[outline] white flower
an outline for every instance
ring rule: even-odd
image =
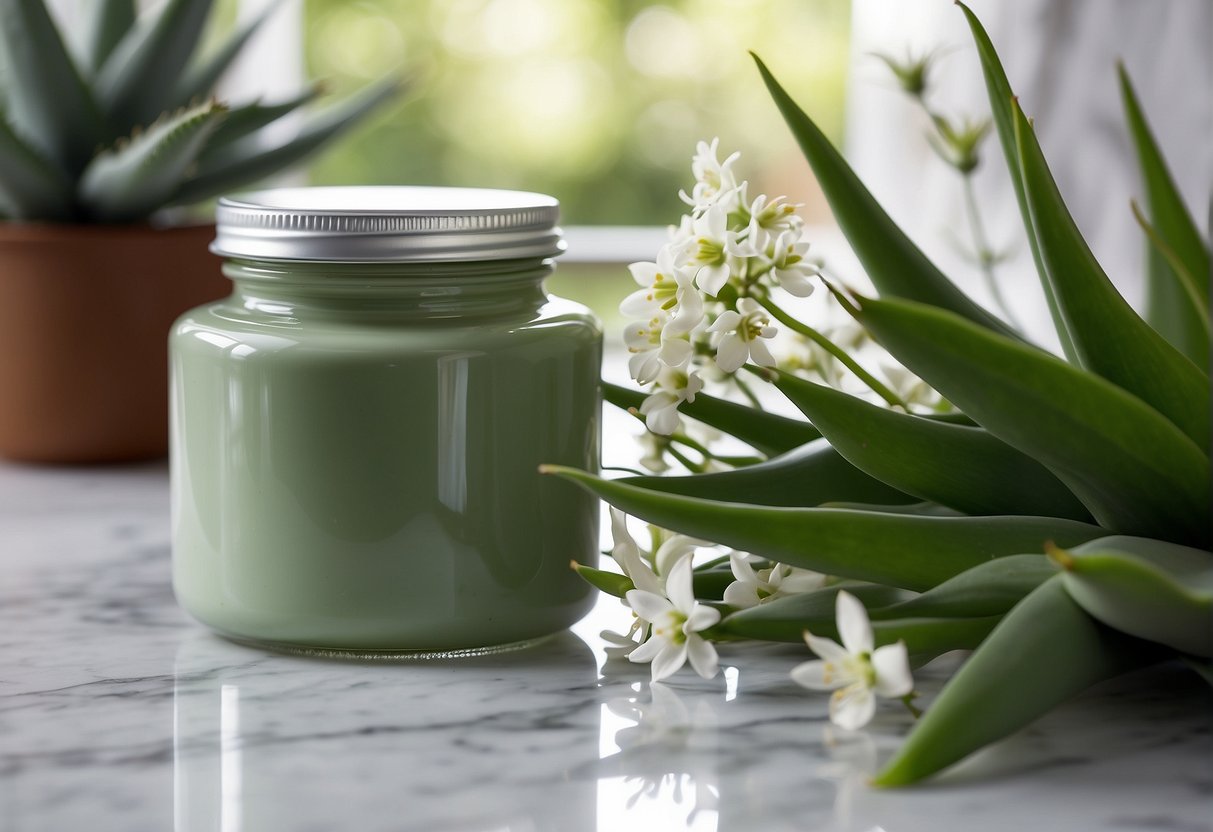
[[[767,195],[761,194],[754,199],[749,209],[750,217],[748,228],[748,240],[755,249],[762,250],[767,247],[772,237],[786,231],[798,231],[803,225],[803,221],[795,212],[800,205],[785,202],[786,197],[780,196],[768,201]]]
[[[669,440],[663,436],[646,430],[636,438],[641,446],[642,454],[638,462],[646,469],[654,473],[663,473],[669,470],[670,466],[666,458],[666,451],[669,445]]]
[[[675,263],[676,253],[672,245],[662,246],[654,262],[638,262],[630,265],[629,270],[640,289],[627,296],[620,304],[620,312],[628,317],[649,319],[661,313],[670,316],[663,326],[664,331],[671,335],[682,335],[691,331],[704,317],[703,299],[694,282],[694,276],[691,270],[679,268]]]
[[[650,638],[629,654],[629,660],[636,663],[651,662],[652,681],[659,681],[673,674],[689,660],[692,667],[703,678],[712,678],[718,669],[718,658],[714,647],[698,633],[719,622],[720,614],[716,609],[699,604],[694,597],[692,585],[692,562],[690,556],[684,556],[671,569],[666,578],[666,594],[662,595],[639,589],[628,591],[626,601],[641,619],[652,625]]]
[[[784,290],[797,297],[809,297],[813,292],[816,285],[809,279],[818,274],[817,269],[804,259],[810,244],[799,242],[799,232],[789,230],[781,233],[776,239],[770,256],[772,261],[771,273]]]
[[[741,298],[737,303],[737,310],[726,310],[707,329],[716,336],[716,363],[721,372],[732,373],[739,369],[748,359],[762,366],[775,366],[776,362],[763,340],[775,337],[777,330],[769,324],[769,319],[759,304],[753,298]]]
[[[675,368],[666,368],[657,376],[657,389],[644,400],[639,409],[640,414],[646,416],[646,425],[650,431],[663,435],[671,435],[678,429],[680,421],[678,408],[684,401],[693,402],[697,393],[703,388],[703,381],[698,374],[692,371],[688,373]]]
[[[799,684],[810,689],[833,691],[829,707],[830,720],[846,730],[856,730],[869,722],[875,711],[875,694],[885,698],[900,698],[911,693],[913,685],[906,646],[902,641],[873,650],[873,635],[866,609],[854,596],[839,590],[836,601],[836,621],[842,644],[805,632],[806,644],[822,659],[804,663],[793,669],[790,676]]]
[[[692,357],[693,348],[688,338],[668,336],[665,330],[670,318],[663,311],[646,322],[635,322],[625,327],[624,334],[625,345],[632,354],[628,364],[630,374],[639,384],[648,384],[656,379],[664,366],[677,367],[686,365]]]
[[[688,195],[684,192],[680,192],[680,197],[688,204],[699,210],[735,198],[738,187],[732,168],[741,155],[738,151],[730,154],[723,163],[718,160],[719,139],[715,138],[709,143],[699,140],[692,162],[692,172],[696,180],[692,193]],[[730,206],[725,204],[726,210],[731,210]]]
[[[745,258],[755,254],[745,243],[738,241],[739,232],[728,228],[728,215],[726,209],[714,204],[694,219],[691,236],[683,245],[682,256],[686,257],[686,268],[695,270],[695,284],[706,294],[715,298],[733,273],[729,258]]]
[[[736,580],[726,588],[723,597],[724,602],[734,607],[748,608],[776,598],[813,591],[822,587],[826,576],[816,572],[776,563],[768,568],[755,571],[745,553],[733,552],[730,556],[730,565]]]

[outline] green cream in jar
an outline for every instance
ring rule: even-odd
[[[182,606],[199,621],[229,637],[287,649],[377,652],[450,652],[512,645],[559,631],[583,616],[592,602],[588,586],[568,567],[571,559],[592,563],[597,557],[597,503],[582,491],[536,472],[541,462],[596,469],[599,445],[601,329],[587,308],[546,294],[542,284],[562,248],[555,200],[539,194],[459,188],[353,187],[279,189],[220,200],[215,245],[234,288],[231,296],[181,316],[171,336],[174,589]]]

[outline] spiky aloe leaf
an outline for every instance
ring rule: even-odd
[[[133,28],[136,22],[137,12],[135,0],[91,0],[86,28],[83,57],[86,67],[95,72],[101,68],[116,46]]]
[[[1026,196],[1046,270],[1083,365],[1151,405],[1186,433],[1206,454],[1210,446],[1210,381],[1195,364],[1168,342],[1131,308],[1102,270],[1065,205],[1029,122],[1016,102],[1012,102],[1014,125]]]
[[[994,123],[1004,154],[1036,269],[1063,353],[1071,361],[1078,361],[1067,323],[1062,314],[1046,272],[1029,212],[1023,181],[1019,166],[1011,109],[1012,90],[1000,60],[986,31],[974,14],[964,3],[957,2],[964,14],[972,31],[982,69]]]
[[[729,471],[689,476],[640,476],[621,478],[620,482],[660,492],[717,500],[776,506],[814,506],[826,502],[883,503],[887,504],[908,503],[914,499],[857,469],[824,439],[819,439],[761,463]]]
[[[213,95],[216,84],[240,54],[250,39],[267,19],[281,6],[281,0],[274,0],[251,19],[232,32],[212,54],[197,61],[182,75],[173,90],[171,97],[173,101],[184,104]]]
[[[1127,123],[1136,148],[1152,225],[1161,240],[1175,255],[1183,267],[1175,269],[1157,251],[1152,251],[1148,260],[1146,317],[1174,345],[1207,370],[1210,346],[1207,326],[1201,327],[1199,317],[1209,306],[1210,255],[1207,246],[1187,209],[1153,135],[1124,65],[1117,65]]]
[[[1096,526],[1058,518],[1011,516],[987,517],[932,517],[846,509],[770,507],[699,499],[651,491],[560,466],[545,466],[543,470],[569,479],[628,514],[666,528],[766,557],[778,562],[842,577],[886,584],[922,592],[980,563],[1002,556],[1040,550],[1044,540],[1070,539],[1072,545],[1107,534]]]
[[[882,294],[908,298],[938,306],[1010,337],[1021,338],[1013,329],[975,303],[950,281],[896,225],[821,131],[780,85],[758,57],[754,55],[758,68],[769,91],[811,167],[842,230],[869,277]]]
[[[69,219],[71,214],[71,186],[60,170],[14,133],[0,110],[0,215],[13,219],[25,220],[29,219],[60,220]]]
[[[175,88],[196,48],[214,0],[166,0],[147,22],[141,21],[119,42],[101,68],[96,81],[97,97],[114,127],[123,130],[126,125],[146,124],[183,103],[173,98]]]
[[[93,220],[104,222],[125,222],[145,217],[163,204],[177,188],[205,142],[227,113],[226,107],[211,100],[203,105],[181,111],[161,120],[117,147],[98,155],[84,172],[79,189],[80,202]]]
[[[397,97],[404,87],[400,79],[390,78],[377,83],[309,118],[294,139],[276,147],[265,149],[256,133],[230,144],[221,152],[209,157],[199,168],[197,175],[184,183],[172,200],[178,204],[193,203],[258,180],[300,161],[318,150],[337,136],[351,129],[365,117]]]
[[[1210,314],[1207,301],[1201,298],[1196,287],[1199,281],[1190,274],[1187,266],[1160,233],[1142,213],[1135,201],[1130,201],[1134,217],[1146,235],[1150,245],[1147,257],[1148,282],[1169,287],[1157,292],[1148,287],[1147,318],[1158,331],[1193,361],[1204,373],[1208,373],[1210,364],[1209,348],[1211,341]]]
[[[1022,554],[1003,557],[978,565],[913,598],[871,611],[873,619],[928,618],[975,618],[1004,615],[1032,591],[1057,573],[1044,554]]]
[[[1121,634],[1094,621],[1073,601],[1057,576],[1045,582],[1012,609],[950,681],[914,727],[905,743],[873,781],[878,786],[903,786],[928,778],[987,745],[1010,735],[1097,682],[1157,661],[1161,655],[1152,645]]]
[[[946,311],[899,299],[860,299],[857,317],[888,351],[994,435],[1047,467],[1082,501],[1101,525],[1114,531],[1204,546],[1209,539],[1210,471],[1208,458],[1188,437],[1149,405],[1113,384],[1050,355],[998,335]]]
[[[323,86],[315,83],[305,91],[278,103],[264,104],[257,102],[235,107],[230,110],[227,117],[209,139],[200,156],[204,160],[224,152],[227,145],[239,140],[316,99],[323,91]]]
[[[16,134],[62,168],[69,177],[77,175],[97,147],[105,138],[105,126],[98,107],[41,0],[5,0],[0,6],[0,66],[5,67],[8,121]]]
[[[784,373],[777,373],[773,383],[801,410],[848,462],[875,478],[903,492],[971,514],[1020,514],[1064,517],[1090,521],[1090,514],[1076,497],[1044,466],[980,428],[947,423],[876,406],[851,395]],[[840,495],[835,500],[853,499]]]
[[[812,426],[799,419],[792,419],[701,393],[696,395],[694,402],[683,403],[679,411],[687,416],[731,435],[767,455],[778,455],[820,438],[821,434]],[[610,403],[623,409],[640,407],[646,397],[643,392],[604,382],[604,398]]]

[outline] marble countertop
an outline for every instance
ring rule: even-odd
[[[186,619],[171,595],[167,479],[163,465],[85,469],[39,469],[0,464],[0,829],[10,832],[140,830],[211,831],[398,830],[493,832],[645,830],[885,830],[1208,830],[1213,827],[1213,740],[1209,691],[1177,668],[1120,680],[1081,698],[930,786],[916,790],[874,791],[864,781],[910,727],[908,714],[885,708],[865,733],[832,731],[825,717],[826,698],[796,688],[786,671],[808,655],[802,648],[734,646],[722,650],[723,675],[707,682],[685,671],[663,685],[650,685],[646,667],[604,665],[599,629],[625,626],[626,612],[608,598],[579,626],[535,648],[511,654],[429,663],[358,663],[274,655],[225,642]],[[938,688],[938,674],[920,685],[928,692]]]

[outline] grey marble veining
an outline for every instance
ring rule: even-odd
[[[166,471],[159,465],[114,469],[38,469],[0,464],[0,830],[7,832],[86,830],[243,832],[325,830],[456,830],[470,832],[705,830],[817,830],[907,832],[934,830],[1208,830],[1213,828],[1213,741],[1210,694],[1194,677],[1175,667],[1127,678],[1096,690],[924,789],[883,792],[869,789],[864,780],[910,728],[907,713],[884,707],[868,731],[850,734],[829,728],[824,700],[792,685],[786,671],[808,654],[798,647],[733,646],[722,651],[723,674],[708,682],[685,672],[663,685],[649,685],[646,667],[604,665],[598,630],[625,625],[625,611],[609,598],[575,629],[524,652],[430,663],[358,663],[267,654],[213,637],[178,611],[170,591]],[[929,692],[938,689],[939,671],[919,685]]]

